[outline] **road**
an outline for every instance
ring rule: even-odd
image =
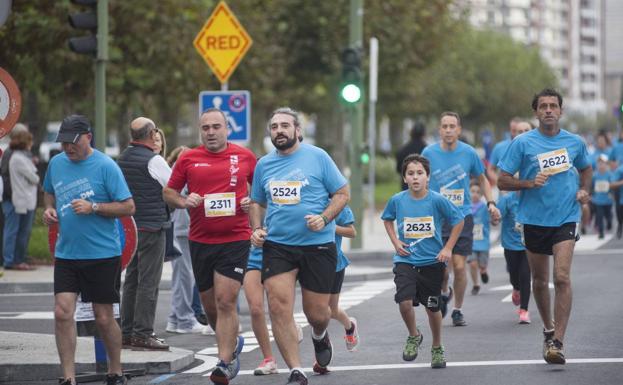
[[[463,308],[468,327],[453,327],[449,318],[444,319],[443,338],[448,364],[446,369],[430,369],[430,333],[423,308],[416,309],[418,324],[424,335],[423,347],[416,361],[409,363],[402,361],[402,350],[407,334],[396,305],[393,301],[394,288],[391,278],[345,284],[342,302],[350,315],[355,316],[359,321],[362,342],[358,352],[347,353],[342,338],[343,331],[333,320],[329,330],[334,346],[334,357],[329,375],[310,377],[310,384],[359,384],[363,385],[386,384],[478,384],[486,385],[510,384],[623,384],[623,299],[623,281],[619,278],[623,269],[623,242],[613,240],[601,249],[576,256],[573,263],[572,280],[574,295],[573,308],[565,343],[568,364],[564,366],[548,366],[541,359],[542,327],[533,301],[530,305],[533,323],[529,325],[518,325],[514,307],[510,302],[508,281],[503,258],[492,258],[490,270],[491,280],[476,297],[468,294]],[[172,345],[195,351],[197,359],[193,365],[175,374],[160,376],[151,375],[133,378],[129,384],[191,385],[208,383],[209,367],[215,362],[214,353],[215,340],[213,336],[175,335],[164,332],[171,294],[164,290],[160,295],[156,325],[158,333]],[[20,294],[0,294],[0,330],[51,334],[53,330],[51,315],[53,298],[51,293]],[[241,385],[286,384],[286,373],[264,377],[253,376],[252,371],[262,359],[258,348],[249,337],[248,344],[241,356],[241,374],[231,383]],[[314,360],[309,326],[305,326],[305,340],[300,344],[302,360],[308,372]],[[241,319],[244,335],[250,337],[250,320],[246,306],[241,305]],[[280,369],[286,368],[273,342],[273,347]],[[22,313],[31,319],[15,319],[7,315],[11,313]],[[298,295],[297,319],[303,323]],[[29,382],[30,385],[37,385],[51,382]],[[379,266],[388,262],[376,261]]]

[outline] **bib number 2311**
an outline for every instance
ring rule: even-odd
[[[233,191],[229,193],[206,194],[204,198],[204,208],[206,217],[212,217],[231,216],[235,215],[236,211],[235,209],[236,205],[236,195]]]

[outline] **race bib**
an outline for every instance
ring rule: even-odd
[[[464,198],[464,190],[462,189],[450,189],[442,188],[440,192],[443,196],[449,200],[456,206],[463,206]]]
[[[537,155],[541,172],[548,175],[552,175],[567,171],[571,168],[571,164],[568,153],[566,148],[562,148],[554,151],[543,153]]]
[[[302,181],[271,181],[269,186],[270,190],[271,198],[272,202],[277,204],[292,205],[300,203],[301,199],[301,195]]]
[[[403,224],[403,234],[406,239],[420,239],[429,238],[434,237],[435,227],[432,215],[426,217],[405,217]]]
[[[236,196],[235,192],[230,192],[228,193],[222,193],[206,194],[204,197],[204,208],[206,217],[211,217],[234,216],[236,213],[235,206],[236,208]]]
[[[473,227],[473,240],[475,241],[479,241],[484,240],[484,225],[482,224],[474,224]]]
[[[598,193],[606,193],[609,191],[610,187],[610,183],[606,180],[599,180],[595,182],[595,186],[594,191]]]

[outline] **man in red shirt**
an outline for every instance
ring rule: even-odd
[[[183,153],[177,161],[168,185],[164,190],[164,199],[171,206],[181,209],[189,209],[191,221],[189,235],[190,250],[194,274],[210,324],[216,332],[219,354],[219,362],[209,378],[216,384],[226,384],[237,375],[240,366],[238,359],[244,340],[241,336],[237,337],[239,323],[236,308],[238,295],[245,274],[250,246],[250,230],[247,212],[249,207],[248,186],[252,181],[257,157],[249,150],[227,141],[228,129],[225,114],[218,109],[210,108],[203,112],[200,119],[201,138],[203,145]],[[186,185],[188,189],[188,195],[184,196],[180,193]]]

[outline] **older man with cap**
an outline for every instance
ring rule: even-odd
[[[58,222],[60,229],[55,249],[54,282],[55,304],[54,314],[56,342],[61,364],[63,377],[60,385],[72,385],[76,383],[75,374],[76,326],[74,319],[77,297],[79,293],[83,302],[92,302],[95,320],[106,349],[109,363],[106,385],[126,384],[127,380],[122,374],[120,359],[121,333],[113,313],[113,303],[119,303],[121,241],[115,218],[134,214],[135,209],[134,202],[120,169],[111,158],[90,146],[92,133],[89,121],[84,116],[72,115],[63,120],[56,141],[62,143],[63,152],[52,158],[48,167],[43,185],[45,207],[43,222],[50,225]]]
[[[158,295],[158,289],[163,269],[166,237],[166,229],[171,226],[169,210],[162,197],[162,190],[170,178],[171,170],[163,157],[153,151],[157,127],[151,119],[140,117],[133,120],[130,127],[131,143],[119,157],[118,162],[135,200],[137,208],[134,218],[138,229],[138,241],[137,250],[132,260],[126,269],[121,308],[123,345],[134,350],[168,350],[169,346],[162,340],[154,336],[154,324]]]

